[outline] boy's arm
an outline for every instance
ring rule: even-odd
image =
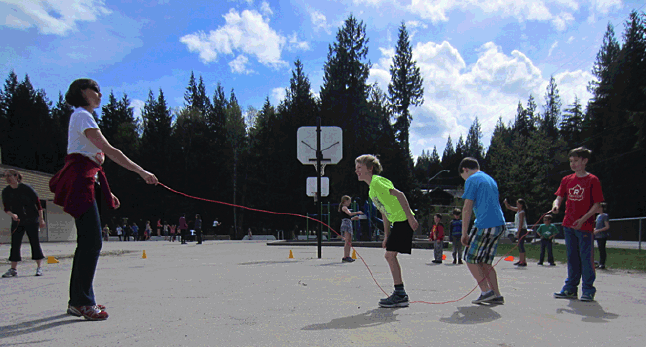
[[[473,205],[474,201],[469,199],[465,199],[464,205],[462,211],[462,232],[461,241],[463,245],[468,246],[468,227],[470,223]]]
[[[410,206],[405,195],[400,191],[396,189],[389,189],[389,193],[397,198],[401,206],[405,213],[410,226],[414,232],[418,229],[419,225],[417,221],[411,211]]]
[[[558,214],[560,206],[563,200],[563,197],[559,196],[557,196],[553,203],[551,212],[554,214]]]
[[[578,230],[580,229],[583,223],[595,214],[601,209],[601,203],[600,202],[593,204],[593,205],[587,213],[579,219],[574,222],[574,228]]]

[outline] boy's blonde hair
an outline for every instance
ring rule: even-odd
[[[371,169],[373,174],[377,174],[382,173],[383,169],[378,158],[376,156],[368,154],[367,154],[359,156],[355,160],[355,164],[360,164],[364,165],[369,169]]]
[[[343,205],[345,202],[351,200],[351,197],[347,195],[343,195],[345,196],[342,196],[340,203],[339,202],[338,212],[341,212]]]

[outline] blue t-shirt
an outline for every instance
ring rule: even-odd
[[[500,226],[505,224],[503,213],[499,201],[499,194],[497,184],[493,178],[482,171],[478,171],[469,177],[465,183],[465,191],[462,197],[464,199],[469,199],[474,201],[473,209],[476,217],[475,222],[475,226],[479,229],[485,229]]]
[[[462,222],[461,220],[453,219],[451,222],[450,226],[451,228],[451,235],[454,236],[461,236],[462,230]]]
[[[596,229],[601,229],[605,227],[605,222],[609,222],[609,218],[608,214],[604,213],[602,213],[597,216],[596,223]],[[600,239],[609,238],[609,230],[607,230],[594,235],[595,239]]]

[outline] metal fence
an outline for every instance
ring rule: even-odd
[[[609,230],[610,236],[607,240],[630,241],[639,241],[639,250],[642,250],[643,230],[644,224],[643,220],[646,220],[646,217],[635,217],[633,218],[625,218],[611,219],[609,220],[610,228]],[[557,236],[559,238],[564,238],[561,223],[552,223],[557,226],[560,232]]]

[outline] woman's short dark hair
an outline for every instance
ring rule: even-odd
[[[98,92],[101,92],[97,82],[91,79],[82,78],[84,79],[78,79],[71,83],[65,95],[65,101],[70,105],[74,107],[81,107],[89,105],[87,101],[83,95],[82,91],[89,88],[93,89]]]

